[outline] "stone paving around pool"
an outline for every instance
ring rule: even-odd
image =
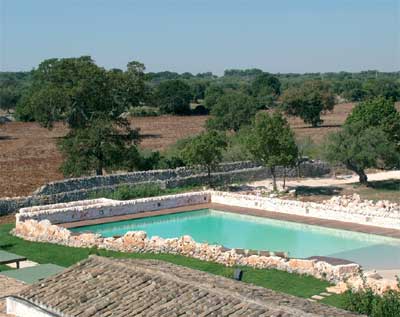
[[[346,264],[333,264],[321,259],[289,259],[270,252],[235,249],[227,249],[222,246],[196,242],[189,236],[165,239],[156,236],[148,238],[146,232],[140,231],[131,231],[120,237],[105,238],[93,233],[74,233],[56,224],[61,223],[124,215],[131,213],[139,214],[145,212],[156,211],[168,208],[181,207],[213,202],[242,207],[250,207],[263,210],[273,210],[279,213],[287,213],[288,210],[296,215],[319,216],[327,216],[339,218],[347,214],[346,221],[363,219],[369,224],[370,219],[378,219],[377,224],[386,226],[388,218],[394,226],[400,225],[400,213],[396,206],[391,205],[386,209],[380,205],[366,210],[354,204],[328,205],[301,202],[242,195],[230,193],[205,191],[200,192],[149,198],[126,201],[100,200],[79,202],[21,209],[17,216],[16,226],[13,232],[16,236],[32,241],[49,242],[74,247],[92,247],[123,252],[145,252],[178,254],[204,260],[223,264],[228,266],[239,265],[268,269],[275,269],[302,274],[306,274],[335,283],[340,287],[344,288],[348,286],[357,289],[369,286],[377,293],[381,293],[388,288],[398,289],[396,281],[377,277],[373,275],[366,276],[359,265],[354,263]]]

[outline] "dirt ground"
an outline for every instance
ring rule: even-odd
[[[56,124],[54,129],[50,131],[41,127],[36,123],[11,122],[0,126],[0,197],[28,195],[46,182],[62,179],[63,175],[59,171],[59,167],[62,161],[61,155],[58,151],[56,145],[57,138],[63,136],[67,130],[62,124]],[[178,139],[196,134],[202,131],[208,116],[162,116],[158,117],[140,117],[132,119],[132,125],[139,128],[144,138],[141,144],[143,148],[162,150],[175,143]],[[333,112],[323,116],[324,124],[317,128],[311,128],[296,118],[291,118],[290,122],[296,134],[303,137],[311,137],[316,143],[321,142],[325,135],[332,131],[338,130],[354,105],[347,103],[336,106]]]
[[[286,181],[287,189],[296,189],[296,199],[303,201],[321,202],[329,198],[334,195],[346,195],[359,194],[362,199],[375,200],[388,200],[393,202],[400,203],[400,171],[369,171],[368,174],[369,187],[363,186],[359,184],[357,175],[342,175],[335,177],[312,178],[298,179],[290,179]],[[256,188],[272,188],[272,184],[271,180],[264,180],[250,183],[249,186]],[[281,198],[293,199],[293,195],[288,195]],[[278,179],[278,186],[282,188],[282,180]]]

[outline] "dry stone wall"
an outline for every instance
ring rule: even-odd
[[[48,220],[43,220],[39,222],[35,220],[27,220],[18,223],[13,231],[14,235],[30,241],[54,243],[71,247],[89,248],[93,247],[120,252],[143,252],[176,254],[214,262],[229,266],[248,266],[263,269],[276,269],[293,273],[310,275],[334,283],[341,283],[353,288],[358,289],[369,286],[377,293],[381,293],[389,288],[397,289],[397,282],[384,279],[377,280],[369,276],[364,276],[359,265],[354,263],[341,265],[335,265],[316,259],[291,259],[280,257],[268,252],[260,252],[256,254],[247,250],[228,249],[218,245],[210,245],[206,243],[197,243],[189,236],[166,239],[155,236],[148,238],[145,231],[131,231],[120,237],[103,238],[99,234],[89,233],[73,233],[69,230],[53,224]]]
[[[359,224],[370,225],[400,230],[400,205],[386,201],[381,201],[374,203],[371,201],[362,201],[358,195],[347,197],[340,196],[332,198],[322,203],[305,202],[294,200],[285,200],[277,198],[271,198],[252,195],[248,195],[226,192],[214,192],[211,197],[212,202],[230,206],[258,209],[318,218],[356,223]]]
[[[190,168],[177,168],[179,169],[147,171],[91,177],[75,178],[49,183],[38,189],[32,196],[24,197],[4,198],[0,199],[0,216],[14,212],[21,208],[32,206],[53,204],[88,199],[99,193],[110,193],[122,186],[128,186],[132,187],[147,184],[156,184],[164,188],[173,188],[181,186],[190,186],[203,185],[207,183],[208,179],[205,171],[200,168],[188,169]],[[243,182],[266,179],[271,177],[269,170],[260,166],[255,163],[247,161],[248,162],[237,162],[221,164],[216,172],[212,174],[212,181],[215,183],[225,184]],[[330,173],[330,168],[326,163],[318,161],[314,162],[303,162],[298,169],[288,169],[286,172],[287,177],[293,177],[297,176],[299,171],[301,176],[312,177],[320,176]],[[282,176],[283,172],[283,168],[277,168],[277,175]]]
[[[195,193],[189,193],[131,200],[124,201],[120,201],[105,199],[90,200],[82,202],[76,202],[46,206],[23,208],[17,213],[16,218],[17,223],[30,219],[39,221],[47,219],[54,224],[86,220],[140,213],[140,212],[151,211],[208,203],[210,200],[210,192],[197,192]]]

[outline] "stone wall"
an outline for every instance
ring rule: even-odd
[[[376,203],[369,201],[362,201],[358,195],[354,195],[350,197],[336,196],[322,203],[305,202],[294,200],[285,200],[277,198],[272,198],[226,192],[212,192],[211,202],[225,205],[273,211],[311,217],[369,225],[400,230],[400,205],[386,201],[380,201]]]
[[[53,182],[47,184],[38,189],[32,196],[24,197],[4,198],[0,200],[0,216],[14,212],[21,208],[32,206],[53,204],[88,199],[99,193],[110,193],[122,186],[128,186],[132,187],[147,184],[156,184],[164,188],[173,188],[181,186],[193,186],[206,184],[209,181],[205,172],[199,168],[195,169],[181,168],[176,169],[148,171],[102,176],[76,178]],[[217,171],[211,175],[214,183],[225,184],[243,182],[267,179],[271,177],[269,170],[258,165],[252,162],[236,162],[221,164]],[[325,162],[306,162],[300,165],[300,175],[307,177],[313,177],[320,176],[330,173],[330,168]],[[287,177],[295,177],[299,174],[297,169],[288,169],[286,173]],[[283,172],[283,168],[278,168],[277,171],[278,176],[282,176]]]
[[[206,243],[196,243],[191,237],[187,236],[171,239],[165,239],[155,236],[148,239],[146,232],[127,232],[124,236],[105,238],[93,233],[75,233],[54,224],[122,215],[211,202],[242,207],[260,209],[321,218],[352,221],[358,223],[359,218],[368,216],[375,225],[387,226],[387,218],[393,223],[398,224],[400,216],[399,204],[379,202],[371,204],[361,200],[357,197],[349,197],[333,198],[324,204],[310,203],[223,192],[205,191],[125,201],[118,201],[107,199],[100,199],[26,208],[21,209],[16,218],[16,226],[13,232],[16,236],[32,241],[55,243],[72,247],[94,247],[123,252],[147,252],[179,254],[230,266],[235,265],[242,265],[260,268],[270,268],[309,275],[336,283],[346,283],[355,288],[361,288],[367,285],[373,288],[375,292],[382,293],[387,287],[396,288],[396,282],[383,279],[378,280],[372,276],[365,276],[358,264],[332,265],[324,261],[313,259],[289,259],[272,252],[236,249],[228,249],[218,245],[210,245]]]
[[[53,224],[55,224],[85,220],[139,213],[142,212],[151,211],[208,203],[210,200],[210,192],[197,192],[195,193],[189,193],[131,200],[123,201],[118,201],[107,199],[102,199],[90,200],[82,202],[76,202],[36,207],[22,208],[16,216],[16,222],[22,222],[30,219],[39,221],[47,219]]]
[[[367,286],[371,287],[375,292],[380,293],[389,288],[397,289],[396,282],[384,279],[377,280],[370,276],[364,276],[359,265],[354,263],[341,265],[332,265],[327,262],[315,259],[290,259],[265,251],[254,252],[250,250],[234,249],[228,249],[218,245],[210,245],[206,243],[197,243],[189,236],[166,239],[155,236],[148,238],[145,231],[131,231],[120,237],[103,238],[99,234],[89,233],[73,233],[67,229],[52,224],[47,220],[37,221],[33,219],[18,223],[13,231],[14,235],[30,241],[53,243],[72,247],[89,248],[93,247],[120,252],[132,252],[139,253],[144,252],[177,254],[191,257],[206,261],[210,261],[229,266],[248,266],[261,269],[276,269],[293,273],[310,275],[334,283],[341,283],[357,289]]]

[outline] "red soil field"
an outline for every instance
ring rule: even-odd
[[[11,122],[0,126],[0,197],[28,195],[47,182],[62,179],[63,175],[59,172],[59,167],[62,162],[62,157],[57,148],[56,144],[57,138],[62,137],[68,129],[58,122],[52,130],[42,128],[36,123]],[[132,126],[139,128],[144,137],[140,147],[156,150],[162,150],[175,143],[178,139],[197,134],[202,131],[207,116],[160,116],[158,117],[140,117],[132,119]],[[332,113],[323,116],[324,122],[322,126],[317,128],[311,128],[303,123],[300,119],[290,117],[290,122],[297,136],[310,136],[316,143],[321,142],[325,135],[332,131],[338,130],[351,110],[354,104],[338,104]]]

